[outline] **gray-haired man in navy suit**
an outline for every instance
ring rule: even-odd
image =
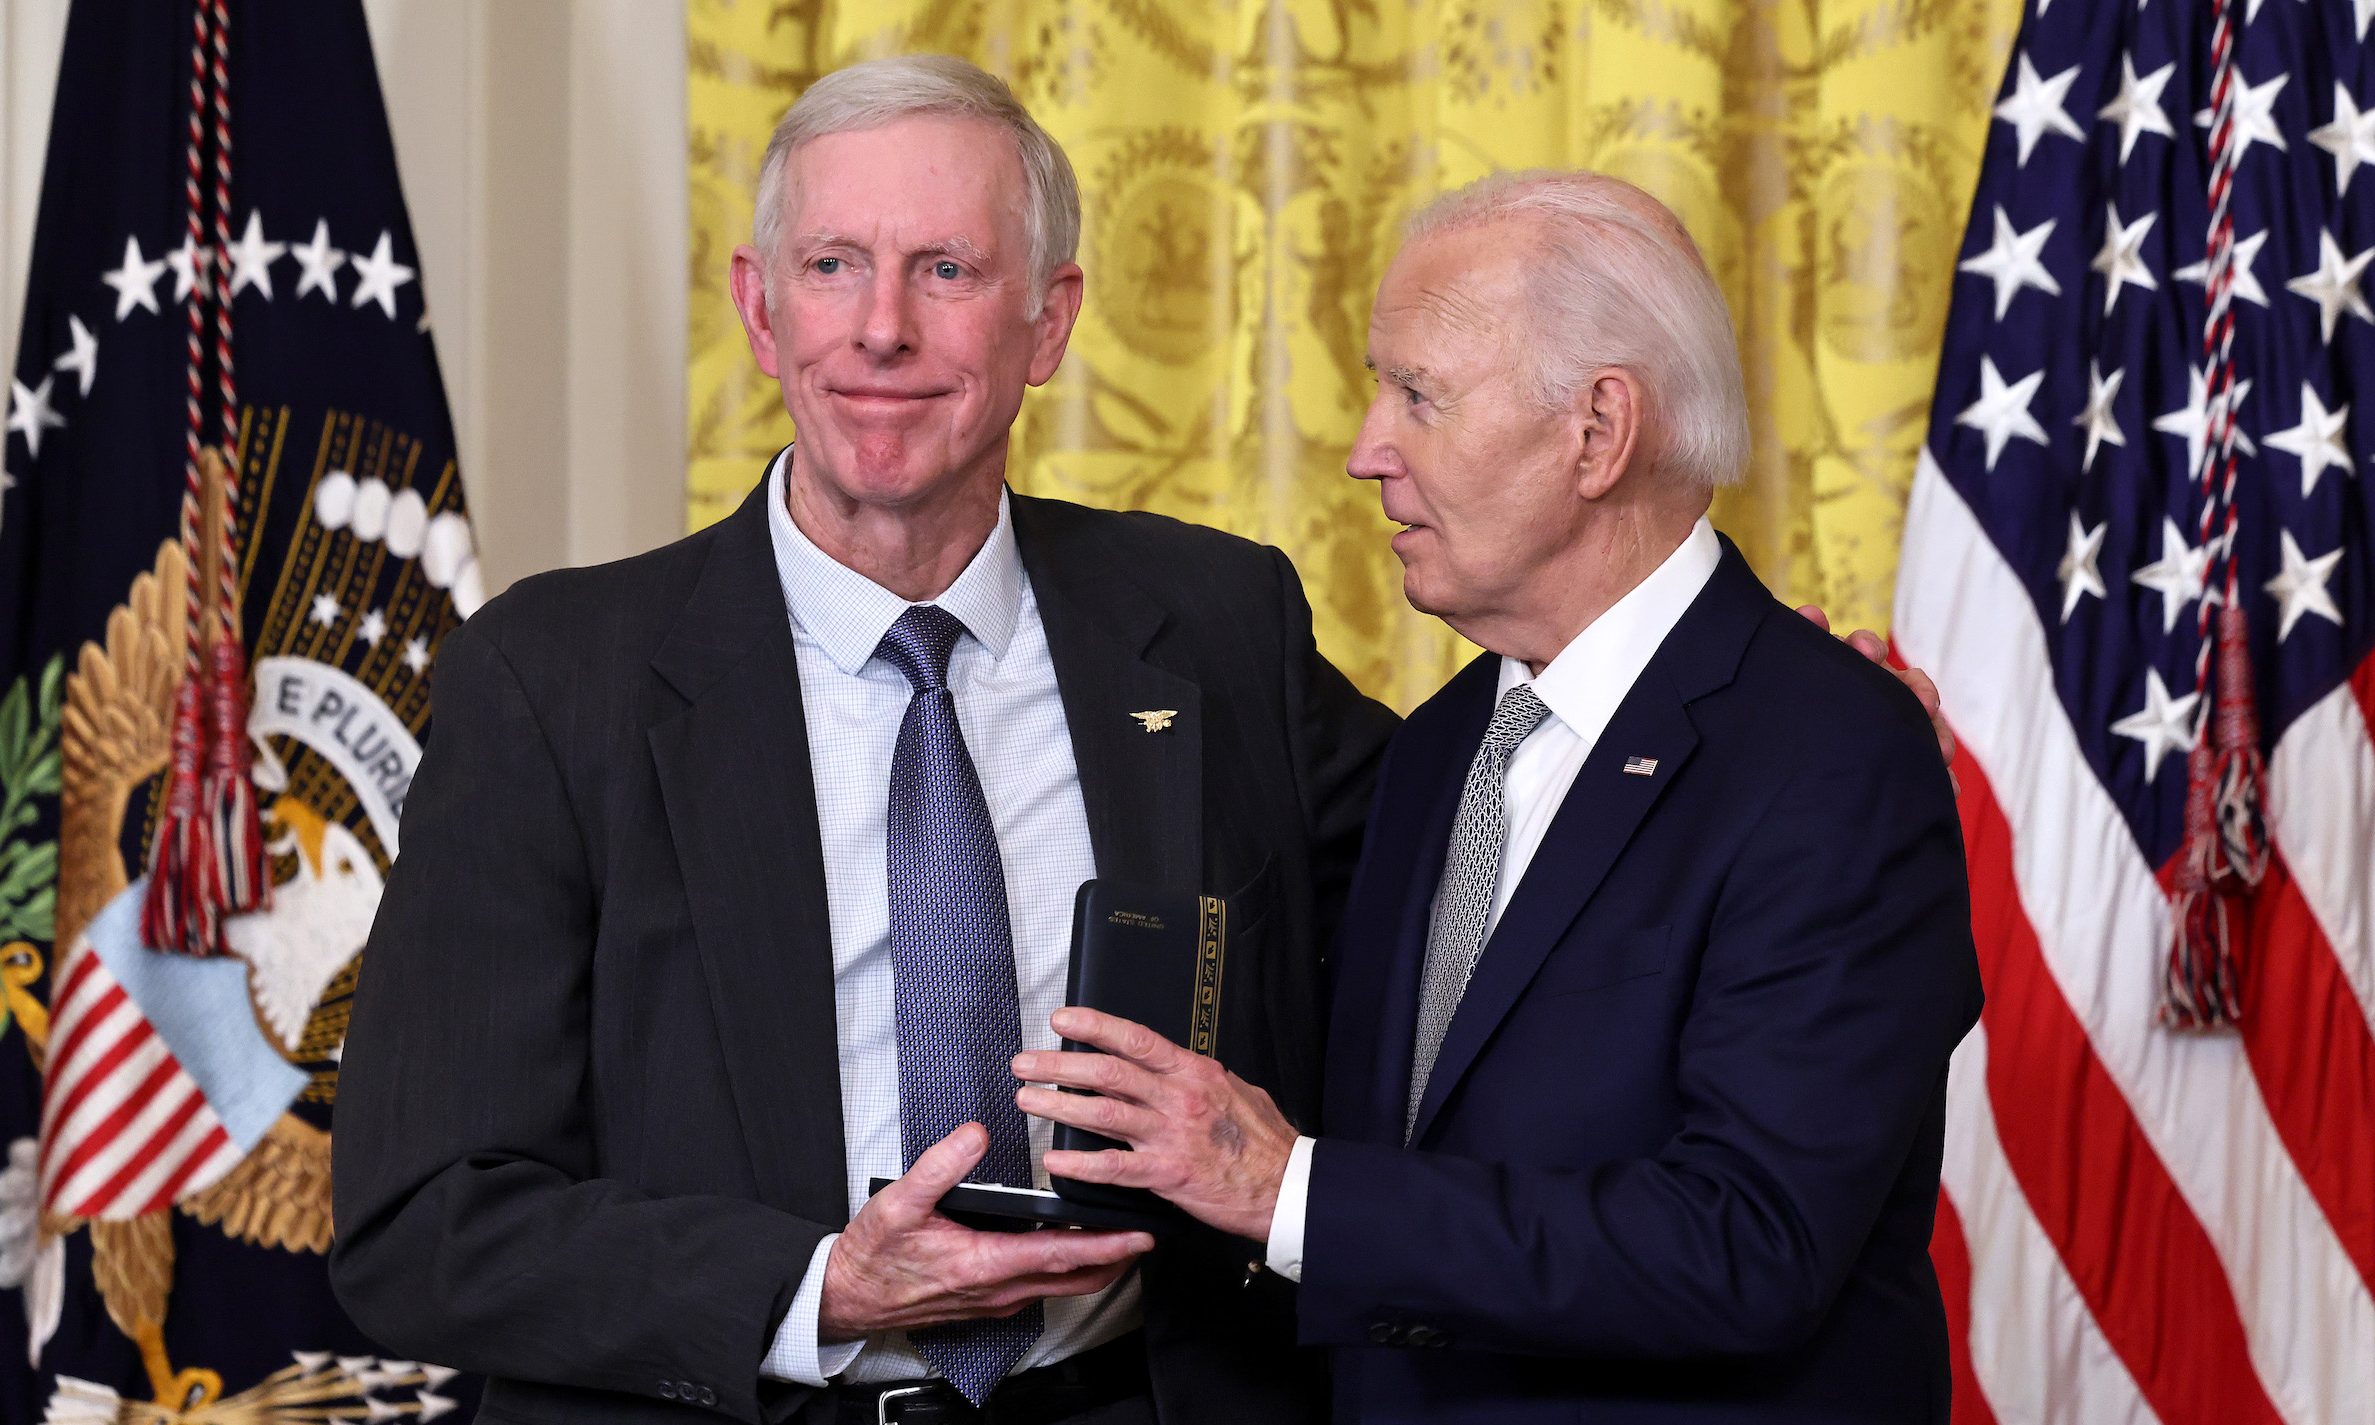
[[[1779,605],[1705,517],[1712,491],[1744,468],[1748,436],[1741,378],[1723,300],[1678,220],[1637,188],[1595,174],[1500,175],[1422,213],[1378,292],[1369,338],[1379,388],[1348,469],[1379,484],[1410,599],[1489,650],[1411,717],[1391,744],[1339,940],[1320,1136],[1302,1136],[1261,1090],[1135,1026],[1077,1009],[1058,1015],[1064,1032],[1112,1053],[1019,1055],[1017,1077],[1099,1090],[1097,1098],[1022,1088],[1022,1107],[1130,1142],[1138,1151],[1049,1155],[1056,1174],[1155,1189],[1217,1228],[1265,1243],[1270,1267],[1298,1281],[1301,1339],[1332,1348],[1336,1418],[1349,1422],[1945,1421],[1949,1394],[1945,1318],[1926,1252],[1938,1186],[1947,1059],[1980,1008],[1955,802],[1923,709],[1898,683]]]

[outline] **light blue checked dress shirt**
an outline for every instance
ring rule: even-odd
[[[911,694],[907,679],[872,654],[909,603],[818,550],[789,516],[784,497],[786,451],[769,471],[767,493],[772,546],[793,629],[822,843],[832,946],[848,1195],[853,1215],[867,1198],[871,1176],[898,1177],[903,1168],[886,863],[888,787],[895,740]],[[1013,936],[1024,1049],[1052,1051],[1058,1044],[1048,1019],[1064,1001],[1072,907],[1079,884],[1095,874],[1085,809],[1050,652],[1002,494],[999,523],[977,555],[936,603],[967,626],[951,657],[948,680],[1000,845]],[[766,1376],[813,1385],[919,1378],[936,1374],[899,1332],[834,1346],[819,1346],[817,1324],[825,1262],[837,1235],[821,1242],[760,1369]],[[1016,1369],[1050,1363],[1128,1332],[1139,1324],[1139,1286],[1134,1273],[1100,1295],[1047,1302],[1044,1331]],[[1049,1185],[1042,1163],[1053,1129],[1045,1120],[1029,1119],[1035,1182]]]

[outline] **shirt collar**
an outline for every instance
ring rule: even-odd
[[[1498,692],[1528,681],[1553,716],[1587,742],[1595,741],[1659,647],[1711,577],[1721,560],[1721,545],[1707,518],[1700,518],[1684,541],[1655,570],[1577,635],[1536,677],[1521,660],[1503,658]]]
[[[788,611],[794,622],[814,638],[838,670],[855,677],[911,602],[833,559],[810,540],[790,516],[785,497],[786,470],[794,448],[786,447],[769,469],[766,493],[771,544]],[[984,543],[950,587],[931,602],[953,614],[995,659],[1003,657],[1015,631],[1024,593],[1024,572],[1012,527],[1008,492],[1000,489],[998,522]]]

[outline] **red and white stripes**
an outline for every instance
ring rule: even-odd
[[[2168,868],[2149,866],[2085,758],[2055,690],[2044,637],[2025,590],[1958,494],[1925,453],[1908,513],[1895,629],[1901,653],[1936,676],[1964,751],[1958,762],[1977,940],[1989,997],[1982,1024],[1958,1056],[1952,1084],[1941,1231],[1963,1234],[1937,1255],[1968,1270],[1967,1378],[1997,1420],[2336,1421],[2375,1420],[2375,1033],[2375,923],[2366,863],[2375,804],[2375,754],[2366,709],[2370,672],[2290,727],[2272,762],[2269,791],[2272,855],[2243,959],[2250,1010],[2237,1034],[2174,1035],[2154,1022],[2155,967],[2169,929]]]
[[[40,1166],[40,1202],[46,1214],[116,1221],[165,1209],[184,1195],[210,1186],[239,1162],[241,1152],[199,1087],[87,941],[68,949],[54,992],[51,1049],[44,1085]]]

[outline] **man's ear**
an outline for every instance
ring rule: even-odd
[[[1027,379],[1033,387],[1044,385],[1054,375],[1065,353],[1082,305],[1084,289],[1084,274],[1077,264],[1066,263],[1056,269],[1049,278],[1041,311],[1034,322],[1034,351]]]
[[[1581,438],[1576,470],[1578,493],[1585,499],[1598,500],[1613,491],[1634,460],[1639,440],[1643,390],[1637,376],[1622,368],[1608,368],[1595,374],[1575,395],[1577,427]]]
[[[769,378],[779,377],[776,336],[767,297],[765,268],[755,247],[744,243],[734,250],[730,261],[729,288],[756,364]]]

